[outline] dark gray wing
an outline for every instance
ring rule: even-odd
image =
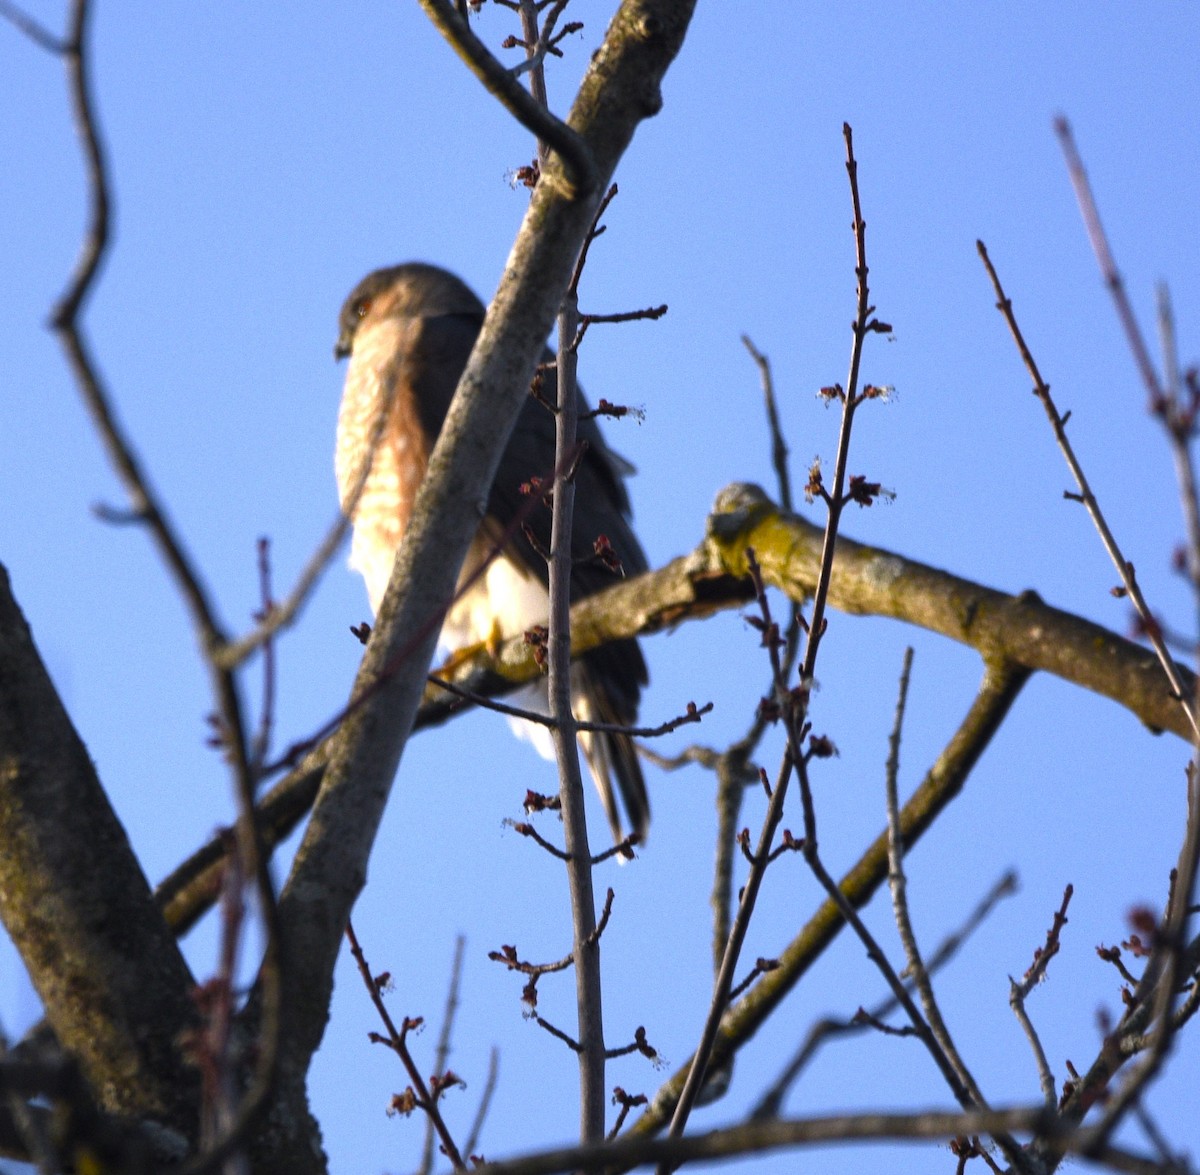
[[[608,538],[626,576],[639,574],[647,568],[646,558],[630,524],[628,498],[618,463],[606,445],[595,419],[580,419],[578,434],[589,444],[575,474],[575,509],[572,533],[572,600],[583,598],[619,582],[620,576],[595,555],[594,544],[601,535]],[[554,415],[531,396],[521,413],[500,464],[489,500],[489,513],[505,527],[529,502],[520,487],[533,476],[548,481],[554,472]],[[647,682],[647,671],[638,643],[633,639],[611,642],[581,658],[591,708],[598,720],[618,725],[636,725],[641,689]],[[623,734],[599,734],[595,745],[601,771],[618,785],[632,829],[644,838],[649,828],[649,802],[633,741]],[[549,576],[542,552],[550,549],[551,510],[539,500],[525,517],[537,547],[522,532],[514,536],[514,546],[520,557],[545,583]],[[542,393],[549,402],[557,400],[556,384],[549,372]],[[611,794],[605,804],[616,836],[620,836]],[[581,394],[577,403],[582,417],[589,409]]]
[[[577,469],[573,542],[572,601],[583,598],[619,581],[620,574],[610,569],[593,551],[597,538],[606,536],[627,577],[647,570],[646,558],[629,522],[630,506],[619,463],[608,448],[595,419],[580,419],[578,434],[589,446]],[[506,534],[511,526],[510,549],[545,584],[549,574],[542,552],[550,549],[552,512],[539,500],[531,504],[521,487],[536,477],[548,482],[554,473],[555,429],[553,413],[531,396],[523,407],[500,462],[488,502],[488,514]],[[455,388],[482,323],[481,315],[448,313],[423,319],[419,345],[413,349],[408,376],[417,397],[423,423],[432,436],[439,432]],[[584,685],[592,711],[599,720],[619,725],[635,725],[642,686],[647,683],[647,668],[636,640],[622,640],[592,651],[582,658]],[[593,742],[593,758],[604,778],[617,783],[632,829],[644,838],[648,830],[649,807],[644,780],[632,741],[622,734],[601,734]],[[603,795],[607,814],[618,839],[620,827],[610,786]],[[558,395],[552,371],[545,378],[543,395],[552,404]],[[522,515],[535,540],[531,543],[516,520]],[[590,410],[581,394],[578,401],[581,416]]]

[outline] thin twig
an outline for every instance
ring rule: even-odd
[[[1164,426],[1170,451],[1172,455],[1188,539],[1186,547],[1186,564],[1195,601],[1198,625],[1200,623],[1200,498],[1192,444],[1197,434],[1196,418],[1198,397],[1195,371],[1190,372],[1186,388],[1181,382],[1176,345],[1173,313],[1168,289],[1164,283],[1159,286],[1159,325],[1166,381],[1166,398],[1156,414]],[[1163,639],[1170,639],[1165,630]],[[1194,642],[1188,642],[1194,651]]]
[[[610,186],[601,200],[593,217],[591,226],[579,253],[568,288],[577,294],[580,282],[587,260],[591,244],[607,230],[599,222],[611,203],[619,193],[618,185],[614,182]]]
[[[351,923],[347,922],[345,933],[351,952],[370,998],[387,1032],[387,1038],[379,1038],[394,1051],[403,1064],[415,1093],[417,1104],[432,1122],[447,1156],[456,1169],[464,1169],[465,1165],[437,1105],[437,1099],[429,1090],[407,1046],[405,1035],[396,1026],[383,1000],[380,985],[370,968]]]
[[[587,145],[571,127],[554,116],[524,89],[510,71],[497,60],[446,0],[419,0],[430,19],[489,92],[524,126],[551,147],[561,160],[575,199],[586,199],[594,193],[598,184],[596,168]]]
[[[765,408],[772,444],[772,462],[779,487],[781,507],[787,512],[793,510],[788,460],[789,452],[780,421],[769,359],[759,351],[748,335],[743,334],[740,339],[759,369]]]
[[[273,1089],[278,1046],[281,987],[277,908],[265,847],[255,819],[254,805],[257,777],[251,759],[238,685],[233,675],[217,665],[214,655],[226,638],[198,571],[153,489],[118,421],[86,342],[79,316],[109,248],[112,200],[108,166],[91,88],[89,41],[91,10],[89,0],[74,0],[69,19],[69,33],[63,51],[77,130],[85,161],[89,207],[88,224],[74,273],[52,313],[51,324],[65,352],[77,384],[135,512],[147,525],[192,615],[209,668],[222,737],[231,764],[238,811],[238,853],[254,887],[264,925],[266,944],[260,972],[262,997],[257,1010],[260,1031],[253,1074],[235,1118],[224,1135],[206,1154],[183,1168],[191,1175],[213,1168],[236,1149],[266,1106]]]
[[[69,44],[8,0],[0,0],[0,18],[7,20],[21,32],[42,48],[56,55],[66,55],[70,50]]]
[[[614,733],[639,738],[661,737],[678,729],[682,726],[698,722],[713,709],[714,703],[708,702],[701,706],[689,702],[685,713],[653,727],[629,726],[616,723],[593,722],[576,719],[574,725],[575,732]],[[507,704],[466,689],[431,673],[428,678],[430,683],[455,695],[476,706],[552,729],[559,725],[553,716]]]
[[[868,1026],[857,1015],[851,1018],[824,1018],[813,1025],[800,1048],[781,1074],[761,1098],[749,1115],[752,1120],[778,1117],[784,1100],[790,1088],[824,1042],[835,1037],[861,1034]],[[983,922],[1001,899],[1016,892],[1016,875],[1010,871],[1004,874],[991,888],[961,926],[943,939],[927,962],[927,969],[931,977],[950,962],[965,942]],[[899,1006],[894,996],[890,994],[866,1013],[872,1022],[884,1022]],[[911,976],[904,976],[907,985],[911,985]]]
[[[1065,419],[1060,417],[1030,355],[981,241],[978,247],[999,298],[999,303],[1032,377],[1088,509],[1142,621],[1143,628],[1184,710],[1198,745],[1187,775],[1187,820],[1167,912],[1158,933],[1153,955],[1123,1022],[1150,1004],[1153,1028],[1145,1057],[1107,1104],[1102,1119],[1090,1133],[1089,1154],[1099,1155],[1124,1115],[1137,1103],[1142,1091],[1161,1069],[1176,1029],[1172,1013],[1195,880],[1200,863],[1200,723],[1197,719],[1197,700],[1189,696],[1164,641],[1163,635],[1139,589],[1132,567],[1120,553],[1066,440]],[[1065,118],[1055,123],[1091,243],[1149,396],[1150,410],[1164,420],[1174,457],[1189,533],[1188,565],[1194,588],[1200,596],[1196,570],[1200,565],[1200,503],[1197,499],[1196,481],[1189,443],[1194,427],[1187,413],[1163,391],[1107,241],[1083,166]],[[1167,345],[1169,371],[1173,362]]]
[[[786,724],[789,744],[760,833],[755,860],[747,878],[714,986],[714,992],[687,1078],[670,1122],[670,1137],[681,1136],[701,1088],[720,1020],[725,1010],[741,948],[770,857],[772,841],[782,819],[784,802],[791,773],[802,757],[796,738],[804,721],[809,685],[814,679],[816,657],[824,627],[824,611],[832,575],[834,543],[841,512],[851,424],[857,402],[857,384],[862,345],[874,322],[867,301],[864,237],[850,127],[844,124],[857,242],[858,308],[853,331],[854,341],[835,470],[835,486],[827,518],[821,564],[800,674],[800,688],[792,693],[780,679],[779,647],[772,639],[764,592],[757,592],[764,615],[769,653],[778,689],[792,711]]]
[[[1180,978],[1185,974],[1183,955],[1192,907],[1192,897],[1200,864],[1200,748],[1198,744],[1187,772],[1187,813],[1184,837],[1172,878],[1171,893],[1165,915],[1156,930],[1154,950],[1132,1001],[1132,1007],[1122,1019],[1123,1024],[1140,1004],[1148,1004],[1152,1010],[1149,1047],[1114,1096],[1106,1103],[1103,1116],[1091,1132],[1092,1148],[1098,1149],[1106,1145],[1121,1122],[1161,1070],[1177,1030],[1177,1022],[1173,1012],[1177,1003]]]
[[[276,694],[276,668],[275,645],[273,638],[267,638],[263,645],[263,693],[260,710],[259,726],[252,742],[251,759],[255,775],[260,778],[262,768],[268,757],[274,725]],[[258,565],[260,585],[260,610],[259,615],[264,622],[269,621],[275,607],[271,587],[270,545],[266,537],[258,540]]]
[[[112,199],[106,149],[101,136],[91,88],[89,52],[90,0],[73,0],[69,34],[64,51],[77,131],[85,161],[89,207],[88,225],[72,277],[51,313],[51,326],[59,338],[88,410],[130,501],[132,514],[148,527],[189,608],[205,651],[223,644],[224,635],[198,571],[118,421],[109,395],[102,383],[79,321],[82,307],[91,293],[109,247]]]
[[[748,764],[770,723],[766,711],[759,706],[748,732],[719,755],[712,751],[707,763],[717,774],[716,806],[718,819],[714,868],[710,904],[713,914],[712,942],[714,982],[719,974],[732,923],[733,865],[738,823],[744,786],[758,776]],[[746,336],[742,336],[744,343],[758,362],[772,442],[772,455],[782,508],[790,512],[792,505],[786,446],[779,421],[769,363],[753,346]],[[802,605],[790,599],[790,614],[784,637],[785,645],[781,659],[781,678],[790,679],[800,647]]]
[[[1066,913],[1074,888],[1068,884],[1043,946],[1036,951],[1034,961],[1019,983],[1010,977],[1010,1004],[1031,1046],[1034,1056],[1044,1100],[1049,1111],[1057,1107],[1057,1094],[1054,1076],[1038,1035],[1027,1012],[1026,1001],[1033,988],[1043,980],[1050,961],[1059,951],[1061,932],[1067,921]]]
[[[581,317],[578,329],[572,343],[572,349],[578,349],[591,325],[596,324],[611,324],[645,320],[657,321],[667,313],[668,307],[665,303],[660,305],[631,311],[606,314],[588,314]]]
[[[490,1050],[487,1074],[479,1104],[463,1149],[468,1158],[474,1157],[498,1082],[499,1056],[498,1049],[493,1046]]]
[[[1054,128],[1065,156],[1069,175],[1092,247],[1100,266],[1103,279],[1111,294],[1124,332],[1152,406],[1163,399],[1163,392],[1148,349],[1139,327],[1107,239],[1068,120],[1060,115],[1054,121]]]
[[[772,842],[782,816],[782,806],[793,764],[791,756],[785,753],[747,879],[742,888],[736,914],[724,945],[714,982],[714,991],[696,1050],[689,1067],[688,1076],[671,1120],[669,1131],[671,1137],[680,1137],[702,1088],[721,1018],[728,1004],[742,947],[771,856]],[[756,588],[763,617],[762,626],[772,665],[773,677],[778,688],[780,672],[779,648],[772,636],[773,630],[767,601],[760,577]],[[758,570],[749,551],[752,574]]]
[[[459,934],[456,938],[450,976],[447,986],[447,996],[434,1057],[433,1073],[443,1074],[447,1068],[454,1022],[459,1004],[463,959],[465,948],[465,936]],[[424,1175],[432,1175],[435,1161],[434,1150],[435,1129],[432,1118],[427,1116],[425,1136],[419,1170]],[[469,1143],[464,1149],[468,1156],[471,1152],[471,1147]]]
[[[349,491],[342,499],[338,515],[302,569],[294,586],[283,601],[275,602],[265,615],[259,617],[255,628],[240,638],[224,638],[209,653],[216,665],[223,670],[234,670],[257,649],[294,624],[349,532],[360,501],[366,489],[398,392],[396,381],[387,381],[386,390],[369,430],[364,455]]]
[[[1149,411],[1163,422],[1174,464],[1188,537],[1187,565],[1200,614],[1200,497],[1191,445],[1195,432],[1195,405],[1181,398],[1172,316],[1165,286],[1159,289],[1159,321],[1164,355],[1165,385],[1159,378],[1108,241],[1090,185],[1068,121],[1060,115],[1054,123],[1087,232],[1105,284],[1111,295],[1124,333],[1146,391]],[[1148,635],[1158,651],[1153,624]]]
[[[1060,414],[1050,394],[1049,385],[1045,382],[1017,323],[1011,302],[1006,296],[983,241],[977,241],[977,249],[987,271],[997,297],[997,305],[1007,324],[1034,384],[1033,391],[1043,405],[1057,441],[1079,489],[1079,499],[1085,506],[1142,622],[1147,636],[1169,681],[1174,694],[1184,708],[1195,738],[1200,738],[1200,729],[1191,700],[1137,581],[1133,566],[1123,555],[1109,527],[1066,433],[1066,418]]]
[[[1134,1115],[1150,1143],[1158,1154],[1163,1164],[1169,1167],[1174,1167],[1187,1160],[1182,1156],[1173,1154],[1164,1135],[1143,1103],[1139,1102],[1134,1108]]]
[[[215,655],[222,668],[234,668],[275,635],[291,627],[311,597],[323,574],[331,564],[351,527],[353,508],[362,492],[361,487],[352,495],[350,512],[340,514],[330,526],[300,573],[295,584],[285,599],[276,603],[271,610],[249,633],[225,643]],[[367,482],[371,462],[366,462],[361,480],[362,486]],[[368,448],[373,454],[376,446],[373,442]]]
[[[889,752],[885,773],[890,887],[892,892],[894,918],[905,954],[908,974],[918,995],[929,1030],[975,1106],[986,1108],[987,1103],[955,1044],[943,1017],[934,992],[929,972],[922,958],[912,923],[907,897],[907,881],[903,866],[904,849],[899,816],[898,788],[901,736],[914,651],[910,646],[905,651],[894,723],[889,740]]]
[[[837,905],[843,917],[865,948],[869,957],[886,981],[955,1098],[964,1109],[987,1108],[985,1104],[959,1072],[958,1068],[909,995],[907,989],[873,936],[816,853],[809,850],[809,826],[806,821],[805,855],[811,869],[831,900]],[[1029,1169],[1019,1145],[1009,1134],[995,1133],[994,1137],[1010,1161],[1021,1171]],[[802,789],[806,783],[806,764],[800,764],[798,773]]]

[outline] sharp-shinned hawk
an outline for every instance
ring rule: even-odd
[[[362,484],[355,510],[350,565],[363,575],[373,611],[380,606],[399,545],[435,441],[484,318],[485,306],[461,280],[445,270],[419,262],[374,271],[357,285],[342,307],[335,356],[350,358],[339,416],[335,465],[342,507],[349,510],[355,490]],[[543,553],[550,548],[550,511],[540,504],[530,511],[520,487],[534,477],[548,478],[555,466],[554,415],[530,396],[521,411],[499,465],[483,521],[459,575],[460,594],[445,616],[441,643],[451,648],[511,637],[545,622],[548,614],[547,566]],[[646,570],[646,559],[630,525],[623,462],[610,451],[580,396],[579,437],[588,444],[574,476],[576,488],[571,593],[573,601],[614,583],[614,575],[594,553],[595,539],[605,535],[627,575]],[[579,720],[633,725],[647,670],[636,640],[616,641],[586,654],[572,667],[573,703]],[[585,733],[579,738],[616,841],[623,835],[613,784],[619,792],[631,829],[644,839],[649,821],[648,799],[635,748],[627,734]],[[545,729],[521,722],[519,731],[548,751]],[[523,510],[534,541],[512,523]],[[552,403],[556,395],[552,374],[547,374],[545,395]],[[477,575],[499,540],[503,551]]]

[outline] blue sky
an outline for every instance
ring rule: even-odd
[[[587,269],[582,308],[602,313],[668,302],[663,321],[593,329],[580,362],[590,395],[644,407],[645,421],[609,425],[609,439],[641,472],[631,485],[639,533],[654,566],[696,545],[714,492],[731,480],[772,481],[756,374],[738,339],[746,331],[773,362],[797,479],[815,454],[832,459],[838,418],[813,393],[845,377],[855,285],[841,123],[854,126],[875,304],[895,335],[870,342],[863,376],[898,393],[860,413],[850,466],[896,491],[895,501],[847,515],[846,533],[1007,591],[1036,588],[1047,601],[1124,631],[1129,617],[1108,592],[1115,577],[1081,509],[1061,499],[1068,477],[1000,320],[973,245],[986,240],[1091,479],[1154,604],[1186,631],[1194,611],[1168,565],[1182,528],[1168,458],[1100,284],[1050,124],[1060,111],[1071,119],[1136,309],[1152,335],[1155,282],[1170,282],[1184,362],[1197,358],[1200,156],[1200,9],[1185,4],[800,5],[765,1],[755,5],[704,4],[665,83],[663,112],[641,128],[617,175],[621,190]],[[486,298],[495,288],[527,197],[509,176],[532,155],[529,141],[457,62],[412,2],[331,6],[98,5],[94,78],[116,186],[117,239],[85,320],[121,415],[233,627],[245,626],[257,601],[254,540],[271,536],[277,584],[288,585],[335,514],[332,443],[343,371],[331,359],[339,303],[367,270],[415,258],[455,269]],[[206,682],[182,608],[143,534],[98,523],[90,506],[121,497],[44,321],[75,257],[84,214],[82,175],[58,63],[1,26],[0,207],[1,562],[152,882],[232,813],[221,763],[205,746]],[[912,855],[910,893],[919,935],[931,946],[1010,865],[1023,883],[938,984],[949,1018],[987,1095],[998,1103],[1037,1097],[1034,1064],[1007,1007],[1007,976],[1025,970],[1068,881],[1076,890],[1062,952],[1030,1007],[1058,1076],[1095,1055],[1097,1008],[1117,1006],[1116,979],[1092,948],[1123,938],[1130,905],[1161,900],[1182,824],[1184,746],[1146,733],[1125,711],[1050,679],[1035,679],[958,803]],[[456,933],[469,937],[454,1067],[470,1084],[450,1105],[458,1129],[471,1117],[492,1043],[502,1049],[500,1086],[482,1147],[493,1158],[572,1137],[574,1060],[520,1016],[518,984],[485,957],[503,942],[546,959],[566,953],[570,926],[559,868],[502,827],[528,787],[552,789],[552,772],[494,716],[472,715],[408,747],[355,922],[374,966],[397,975],[394,1010],[437,1020]],[[617,906],[605,943],[608,1034],[618,1041],[640,1024],[673,1065],[689,1056],[706,1008],[713,781],[693,770],[649,777],[655,826],[640,862],[616,874]],[[816,779],[824,852],[838,873],[882,825],[882,767],[903,646],[917,647],[901,787],[914,788],[969,704],[981,669],[975,654],[888,622],[834,616],[822,654],[814,720],[841,748]],[[401,1171],[415,1164],[420,1127],[383,1114],[389,1095],[407,1082],[385,1051],[367,1044],[373,1014],[345,959],[311,1094],[335,1171]],[[738,737],[767,681],[753,631],[734,613],[644,642],[653,682],[642,713],[652,723],[711,699],[715,713],[658,749]],[[364,591],[339,558],[299,628],[281,644],[280,740],[292,741],[326,719],[344,700],[360,651],[346,629],[368,615]],[[751,1103],[813,1019],[875,1002],[882,988],[858,947],[843,937],[743,1056],[730,1098],[694,1118],[697,1128],[732,1120]],[[909,1041],[871,1039],[829,1049],[790,1098],[788,1113],[950,1103],[925,1057]],[[799,862],[772,871],[747,957],[779,951],[817,900]],[[1150,1103],[1177,1146],[1200,1150],[1193,1100],[1200,1050],[1186,1036]],[[568,12],[586,24],[549,71],[551,101],[563,110],[612,10],[599,0],[575,0]],[[14,959],[0,955],[0,1016],[11,1034],[34,1012]],[[666,1074],[633,1059],[613,1065],[611,1081],[651,1093]],[[944,1151],[911,1147],[888,1159],[897,1171],[953,1162]],[[862,1151],[823,1150],[811,1162],[821,1173],[861,1170]],[[202,928],[187,946],[197,975],[211,970],[213,934]],[[543,984],[546,1011],[567,1018],[571,991]],[[495,46],[512,28],[492,11],[476,27]],[[869,920],[894,947],[883,903]],[[780,1171],[793,1160],[774,1157],[745,1166]],[[773,771],[780,748],[768,740],[761,761]],[[58,28],[58,6],[29,9]]]

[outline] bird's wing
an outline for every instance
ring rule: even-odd
[[[646,558],[630,526],[628,499],[617,462],[605,444],[595,419],[580,419],[579,434],[589,445],[575,472],[575,511],[572,532],[572,600],[581,599],[616,583],[620,577],[597,556],[593,547],[600,536],[606,536],[627,576],[646,570]],[[647,681],[646,665],[636,640],[613,641],[584,655],[575,670],[577,713],[582,719],[626,726],[636,724],[641,688]],[[554,471],[554,415],[532,397],[525,405],[503,456],[489,500],[488,512],[499,526],[508,528],[529,500],[520,487],[535,476],[549,483]],[[600,733],[581,737],[590,768],[599,789],[615,839],[620,839],[620,825],[613,793],[614,781],[621,794],[632,829],[645,839],[649,823],[649,803],[634,744],[626,734]],[[551,545],[551,510],[539,500],[525,516],[534,542],[521,531],[511,540],[515,554],[543,584],[549,580],[544,553]],[[549,378],[543,393],[552,403],[557,391]],[[582,414],[588,410],[581,394],[578,405]]]
[[[548,570],[543,552],[551,547],[551,510],[522,490],[533,478],[552,479],[555,462],[555,416],[531,396],[523,407],[502,456],[487,503],[486,517],[470,557],[478,561],[485,547],[501,542],[502,558],[483,572],[483,590],[465,595],[450,612],[450,625],[478,635],[487,618],[478,613],[490,606],[507,613],[496,617],[497,628],[508,635],[545,620],[544,605]],[[589,444],[575,474],[572,599],[582,598],[617,582],[618,575],[593,552],[596,539],[606,535],[627,576],[646,570],[646,559],[629,523],[629,500],[623,483],[621,462],[608,450],[595,419],[580,419],[579,436]],[[483,319],[475,314],[446,314],[422,318],[420,341],[406,375],[430,437],[439,431]],[[640,692],[647,679],[646,665],[636,640],[615,641],[584,656],[575,675],[581,718],[629,726],[636,721]],[[620,838],[620,823],[613,795],[613,782],[620,791],[632,828],[644,838],[648,828],[650,808],[634,745],[626,735],[602,733],[585,737],[583,744],[615,837]],[[552,403],[557,395],[552,374],[545,382],[544,396]],[[531,543],[519,519],[532,531]],[[580,412],[588,412],[580,395]]]
[[[646,569],[646,559],[629,523],[629,501],[617,461],[607,446],[595,419],[581,418],[577,435],[589,445],[575,472],[575,513],[572,548],[575,564],[572,582],[573,600],[593,593],[616,582],[616,574],[592,556],[595,540],[603,534],[609,539],[626,575],[638,574]],[[555,422],[553,412],[531,397],[525,404],[500,463],[489,501],[489,510],[503,525],[528,505],[522,489],[535,476],[548,483],[555,470]],[[527,512],[526,520],[541,550],[549,550],[551,533],[551,510],[540,503]],[[547,577],[544,559],[522,535],[519,547],[523,559],[545,581]],[[557,395],[552,376],[546,379],[543,395],[551,403]],[[589,408],[581,394],[577,403],[584,418]]]

